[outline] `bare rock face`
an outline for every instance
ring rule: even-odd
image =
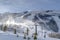
[[[59,30],[59,29],[56,23],[52,18],[49,23],[48,21],[49,28],[55,32],[58,32]]]
[[[51,33],[47,35],[52,38],[56,38],[60,39],[60,33]]]
[[[46,26],[44,26],[46,29],[48,29],[48,30],[50,29],[51,30],[55,32],[58,32],[59,30],[58,26],[57,26],[57,24],[54,19],[52,18],[53,15],[45,14],[44,15],[38,14],[38,17],[44,21],[45,21],[46,24]],[[46,27],[48,25],[49,28]],[[48,21],[47,23],[46,21]],[[44,24],[43,24],[44,25]]]

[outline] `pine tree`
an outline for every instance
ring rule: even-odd
[[[37,40],[37,25],[35,23],[35,31],[34,36],[34,40]]]
[[[24,31],[24,39],[26,39],[26,33]]]
[[[30,40],[30,37],[28,37],[28,40]]]
[[[18,33],[17,36],[18,37],[19,37]]]
[[[6,31],[7,30],[7,26],[5,24],[3,31]]]
[[[35,35],[37,35],[37,25],[35,25]]]
[[[3,30],[3,25],[1,25],[1,30]]]
[[[28,27],[27,30],[27,36],[29,32],[29,31]]]
[[[14,29],[14,34],[16,34],[16,29]]]
[[[46,38],[46,32],[44,32],[44,38]]]
[[[35,33],[34,35],[34,40],[36,40],[37,39],[37,35]]]

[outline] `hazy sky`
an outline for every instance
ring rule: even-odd
[[[50,9],[55,10],[53,9],[58,10],[60,10],[60,0],[0,0],[0,12],[19,12],[29,10],[46,10]]]

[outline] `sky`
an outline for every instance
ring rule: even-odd
[[[0,0],[0,13],[7,12],[20,12],[30,10],[60,10],[60,0]]]

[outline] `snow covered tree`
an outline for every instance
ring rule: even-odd
[[[56,38],[60,39],[60,33],[52,32],[53,33],[49,33],[48,36],[52,38]]]

